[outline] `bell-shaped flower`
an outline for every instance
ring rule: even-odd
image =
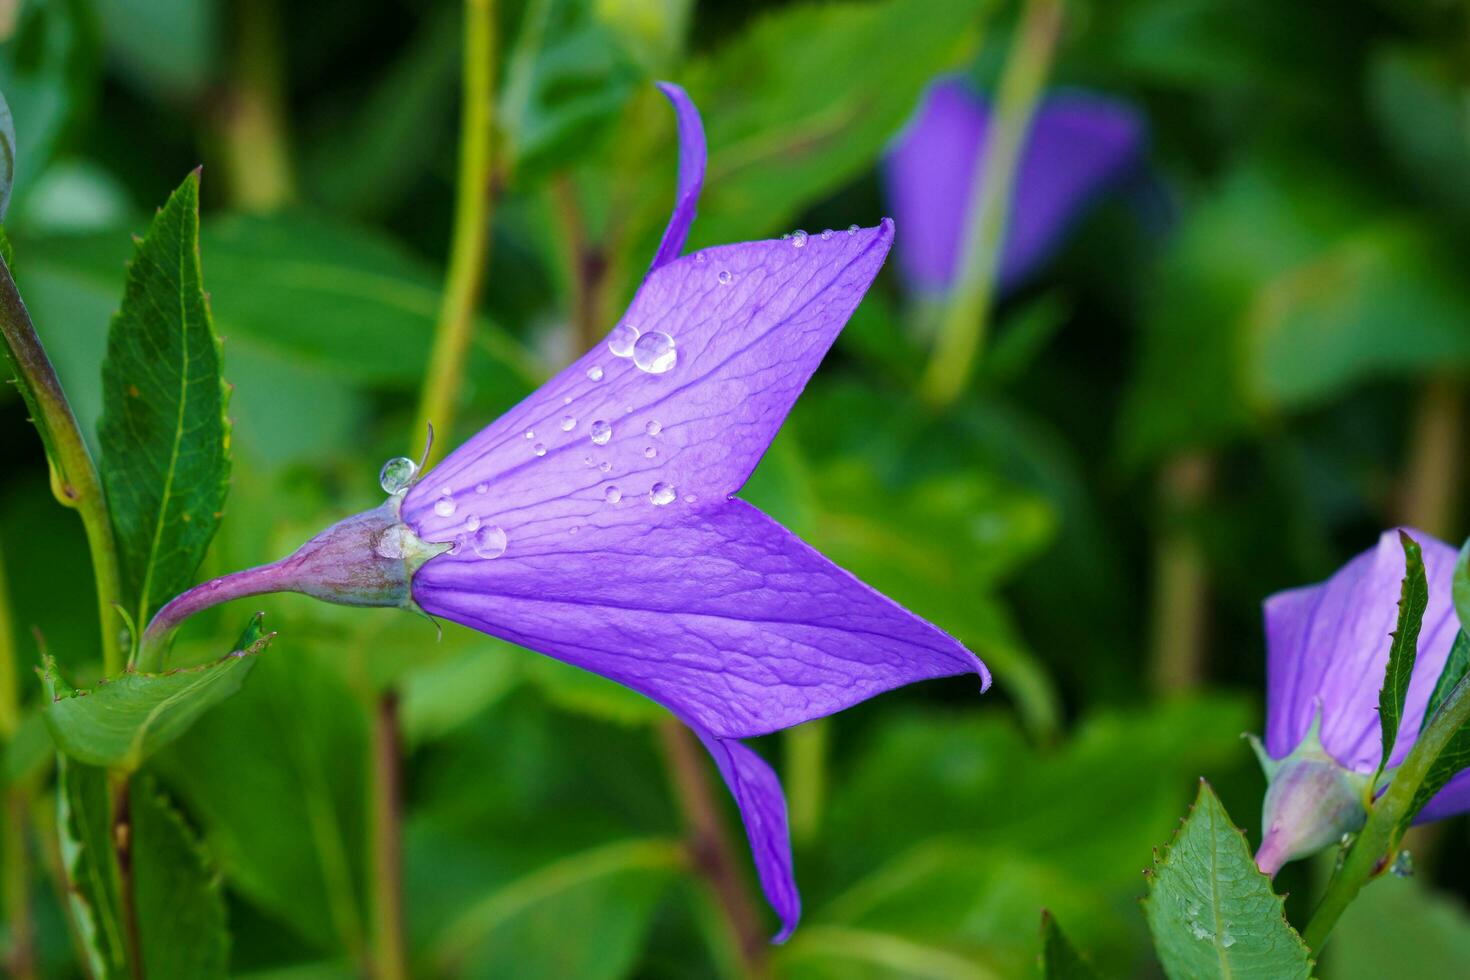
[[[1274,874],[1284,863],[1308,855],[1358,829],[1366,818],[1365,803],[1372,779],[1383,752],[1378,708],[1405,569],[1405,556],[1396,530],[1383,533],[1376,547],[1353,558],[1324,583],[1274,594],[1264,604],[1267,651],[1267,715],[1264,745],[1258,748],[1271,782],[1263,808],[1263,840],[1256,859],[1263,872]],[[1451,601],[1451,581],[1457,555],[1453,547],[1412,529],[1407,532],[1421,547],[1429,587],[1428,601],[1417,646],[1417,657],[1393,751],[1385,766],[1389,779],[1416,741],[1431,693],[1446,663],[1460,625]],[[1460,772],[1432,799],[1416,818],[1422,822],[1470,810],[1470,772]]]
[[[282,562],[222,579],[204,594],[187,593],[162,611],[149,633],[160,633],[195,608],[238,595],[291,589],[342,602],[412,606],[603,675],[664,705],[696,733],[713,756],[742,814],[763,889],[788,935],[799,919],[784,796],[774,771],[741,740],[795,726],[913,681],[971,672],[990,682],[983,664],[956,640],[860,582],[735,494],[750,475],[817,366],[873,281],[893,241],[893,224],[723,246],[680,257],[703,181],[705,147],[700,117],[681,88],[663,85],[679,117],[680,161],[676,207],[649,273],[624,317],[600,343],[409,486],[404,470],[385,473],[385,488],[398,490],[383,507],[340,523]]]
[[[1033,116],[1015,177],[1005,241],[996,277],[1001,291],[1009,290],[1031,275],[1059,246],[1070,228],[1101,195],[1115,186],[1140,164],[1146,131],[1140,114],[1120,101],[1092,93],[1062,91],[1044,98]],[[898,138],[884,166],[887,197],[904,235],[898,246],[899,267],[910,285],[921,293],[943,293],[957,277],[966,235],[967,205],[993,131],[994,112],[989,102],[956,77],[940,79],[929,87],[918,110]]]

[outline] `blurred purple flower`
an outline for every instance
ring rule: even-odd
[[[1000,290],[1008,290],[1030,275],[1058,246],[1070,226],[1096,198],[1136,167],[1144,146],[1144,122],[1138,113],[1121,102],[1097,95],[1077,92],[1052,94],[1037,108],[1019,166],[998,277]],[[958,275],[962,255],[970,191],[989,139],[993,109],[957,77],[934,82],[888,157],[885,174],[888,198],[904,234],[898,248],[899,267],[913,288],[927,292],[944,292]]]
[[[1267,651],[1267,716],[1263,759],[1273,779],[1265,804],[1263,842],[1256,861],[1271,875],[1285,862],[1310,854],[1360,826],[1365,815],[1361,800],[1383,753],[1378,704],[1406,563],[1397,531],[1387,531],[1374,548],[1355,557],[1324,583],[1273,594],[1264,604]],[[1416,741],[1429,697],[1444,667],[1460,625],[1451,601],[1451,581],[1457,555],[1454,548],[1420,532],[1408,531],[1422,551],[1430,591],[1403,717],[1387,769],[1400,765]],[[1454,777],[1418,815],[1419,822],[1443,818],[1470,809],[1470,771]]]
[[[954,639],[858,581],[755,508],[733,497],[757,464],[801,391],[881,267],[893,237],[893,225],[716,247],[680,259],[705,169],[705,145],[698,113],[680,88],[662,85],[678,114],[681,158],[677,204],[651,270],[623,319],[601,343],[450,455],[405,494],[399,517],[419,539],[451,547],[412,574],[412,597],[421,609],[608,677],[663,704],[695,731],[714,757],[745,821],[761,883],[788,936],[799,917],[782,789],[772,769],[739,740],[800,724],[912,681],[971,672],[990,682],[983,664]]]

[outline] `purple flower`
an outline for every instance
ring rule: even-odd
[[[664,705],[696,732],[716,760],[744,819],[762,885],[788,936],[799,916],[782,789],[772,769],[740,741],[829,714],[884,691],[918,680],[974,672],[989,680],[982,664],[954,639],[858,581],[755,508],[733,497],[756,466],[802,389],[877,274],[892,241],[894,225],[718,247],[680,258],[704,173],[705,147],[698,113],[681,89],[662,85],[678,112],[681,160],[677,204],[652,268],[625,316],[597,346],[447,457],[403,496],[399,518],[421,540],[450,548],[422,564],[412,576],[412,600],[425,611],[522,645],[610,678]]]
[[[1397,531],[1384,532],[1375,548],[1356,556],[1324,583],[1277,593],[1264,602],[1267,649],[1267,716],[1263,761],[1271,778],[1263,813],[1264,837],[1256,861],[1270,875],[1286,862],[1310,854],[1360,826],[1366,815],[1362,804],[1383,750],[1377,700],[1385,672],[1405,562]],[[1417,657],[1397,738],[1387,768],[1398,766],[1415,743],[1429,698],[1460,628],[1451,600],[1451,579],[1457,555],[1454,548],[1418,531],[1408,531],[1422,550],[1430,593],[1417,648]],[[1438,819],[1470,809],[1470,772],[1462,772],[1450,781],[1419,814],[1418,821]]]
[[[1034,115],[1017,174],[997,283],[1003,291],[1014,287],[1047,259],[1088,204],[1137,165],[1144,143],[1144,124],[1136,112],[1118,101],[1086,93],[1059,93],[1046,98]],[[889,200],[905,233],[898,254],[901,271],[915,289],[931,292],[944,292],[957,276],[962,252],[970,191],[990,136],[992,111],[987,101],[954,77],[932,83],[920,107],[888,157],[885,176]]]

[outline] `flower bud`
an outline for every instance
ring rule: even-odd
[[[1338,841],[1345,835],[1359,830],[1366,820],[1365,789],[1370,777],[1343,767],[1322,750],[1315,724],[1302,743],[1286,758],[1274,763],[1264,759],[1270,781],[1263,805],[1263,840],[1255,858],[1262,873],[1273,876],[1287,862],[1310,855]]]

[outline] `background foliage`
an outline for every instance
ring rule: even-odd
[[[1206,776],[1252,842],[1264,784],[1239,733],[1260,728],[1264,669],[1258,604],[1269,591],[1322,578],[1394,521],[1460,540],[1465,368],[1470,362],[1468,12],[1450,0],[1294,5],[1258,0],[1075,0],[1068,4],[1052,84],[1093,88],[1134,102],[1150,123],[1146,172],[1090,214],[1043,272],[1001,303],[978,379],[947,414],[929,412],[915,393],[927,346],[894,269],[882,275],[743,494],[849,569],[958,636],[990,662],[998,683],[983,699],[962,679],[901,691],[759,745],[781,770],[790,796],[805,924],[768,965],[782,977],[1036,976],[1047,908],[1049,965],[1072,943],[1102,976],[1154,975],[1143,879]],[[0,85],[16,123],[15,187],[6,221],[17,280],[89,439],[114,409],[108,334],[135,247],[155,211],[200,163],[202,278],[228,381],[230,496],[199,578],[280,557],[326,524],[377,502],[377,465],[414,444],[413,411],[437,316],[453,208],[462,11],[456,2],[419,0],[22,0],[0,6]],[[685,977],[741,972],[712,895],[690,870],[654,706],[609,684],[479,635],[386,611],[342,610],[288,597],[240,603],[190,623],[175,659],[203,665],[250,645],[184,737],[85,761],[134,767],[135,832],[176,858],[136,869],[144,910],[201,943],[148,942],[149,976],[361,976],[374,963],[370,798],[375,707],[388,691],[402,722],[407,958],[414,976]],[[1009,4],[921,0],[749,3],[672,0],[531,0],[500,5],[494,225],[464,401],[450,446],[496,416],[615,320],[652,253],[673,192],[674,127],[651,79],[686,84],[709,128],[710,168],[691,247],[873,220],[885,214],[878,164],[931,77],[956,70],[992,85],[1017,17]],[[0,392],[0,533],[18,708],[3,719],[5,938],[11,967],[64,978],[86,971],[56,872],[100,834],[101,770],[55,761],[33,668],[46,652],[79,687],[103,675],[87,552],[78,521],[48,498],[46,462],[18,395]],[[1326,978],[1470,972],[1463,817],[1417,840],[1419,876],[1368,889],[1318,970]],[[1325,870],[1301,864],[1282,874],[1289,917],[1310,906]],[[279,636],[269,649],[239,631],[258,607]],[[100,884],[83,918],[106,937],[112,913]],[[1169,853],[1183,856],[1209,832],[1198,810]],[[1393,967],[1376,961],[1395,931]]]

